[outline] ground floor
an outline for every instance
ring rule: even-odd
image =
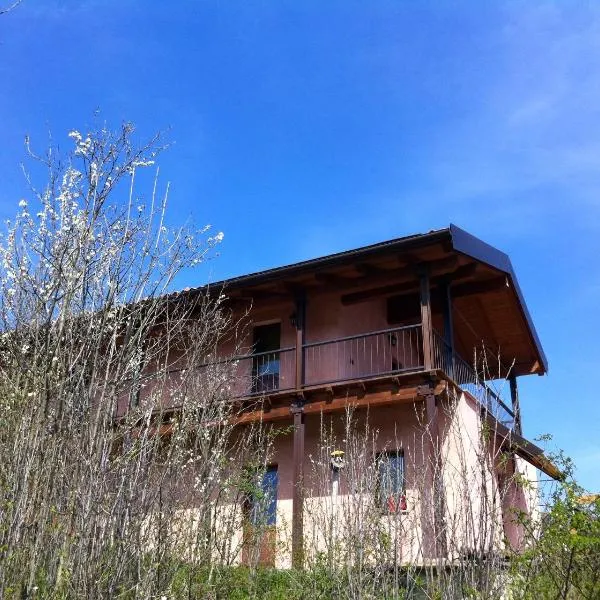
[[[234,563],[252,563],[287,568],[317,561],[340,562],[359,560],[393,564],[427,565],[440,560],[458,560],[462,557],[499,555],[524,544],[526,535],[522,522],[524,516],[533,522],[539,517],[536,468],[516,454],[504,429],[492,430],[478,402],[467,393],[409,396],[399,396],[383,403],[381,394],[370,403],[368,394],[361,403],[347,402],[343,408],[306,410],[311,404],[295,404],[286,416],[268,409],[261,416],[277,415],[273,421],[266,420],[265,451],[259,464],[252,465],[253,474],[241,501],[232,506],[222,505],[214,519],[228,525],[215,529],[217,539],[220,530],[227,539],[216,543],[227,544]]]

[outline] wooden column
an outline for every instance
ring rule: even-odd
[[[301,389],[304,384],[304,350],[303,346],[305,341],[306,302],[304,293],[296,296],[295,309],[296,333],[296,363],[295,386],[297,390]]]
[[[430,282],[429,273],[426,267],[419,269],[420,287],[420,295],[421,315],[423,342],[423,348],[424,366],[425,370],[430,370],[434,368],[433,345],[433,329],[432,322],[431,299]]]
[[[514,414],[515,424],[515,430],[520,436],[522,433],[521,413],[520,409],[518,389],[516,376],[513,372],[509,377],[510,392],[511,394],[512,410]]]
[[[297,293],[295,305],[296,325],[296,363],[295,386],[298,394],[290,409],[293,416],[294,433],[293,438],[293,480],[292,531],[292,567],[300,569],[303,565],[303,513],[304,491],[304,459],[305,427],[304,400],[300,390],[303,386],[305,381],[304,354],[306,311],[306,298],[304,293]]]
[[[454,351],[454,330],[452,306],[452,298],[450,282],[445,282],[440,286],[440,290],[442,298],[442,305],[444,324],[444,339],[452,351]]]
[[[433,549],[434,557],[445,557],[447,552],[447,541],[445,525],[445,493],[443,475],[443,465],[441,457],[441,446],[438,402],[432,390],[425,398],[427,425],[427,430],[429,434],[429,458],[425,469],[430,473],[426,480],[430,490],[429,499],[426,494],[425,500],[433,509]]]
[[[453,320],[452,299],[450,282],[444,282],[440,287],[444,325],[444,340],[446,344],[444,358],[445,364],[444,366],[447,373],[450,377],[454,378],[454,327]]]
[[[300,569],[303,565],[303,509],[304,491],[303,487],[304,479],[304,452],[305,432],[304,411],[303,402],[299,397],[296,402],[291,406],[291,412],[293,416],[294,427],[293,442],[293,475],[294,481],[292,515],[292,567]]]

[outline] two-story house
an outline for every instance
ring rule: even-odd
[[[512,517],[514,508],[531,515],[536,513],[535,488],[537,468],[555,479],[562,475],[537,446],[523,436],[517,378],[547,373],[547,361],[508,256],[457,227],[451,227],[398,239],[215,283],[210,288],[224,291],[233,310],[248,311],[251,322],[250,354],[237,357],[236,397],[248,399],[247,409],[238,419],[239,424],[262,421],[292,432],[276,439],[261,484],[269,501],[264,514],[271,529],[262,558],[278,566],[300,565],[305,554],[327,545],[321,514],[338,514],[337,539],[344,540],[343,521],[351,511],[350,499],[366,492],[355,483],[357,455],[349,446],[349,434],[366,431],[373,461],[372,494],[379,505],[385,527],[404,527],[399,549],[405,560],[425,564],[441,557],[452,558],[485,547],[519,546],[522,542],[519,526]],[[327,454],[325,483],[314,473],[324,448]],[[352,432],[347,432],[349,407],[352,411]],[[205,287],[187,293],[203,293]],[[330,443],[324,445],[325,429]]]

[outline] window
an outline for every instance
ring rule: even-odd
[[[418,294],[410,294],[408,295],[392,296],[387,299],[387,320],[389,325],[410,325],[420,323],[421,319],[421,313],[420,300]]]
[[[248,515],[250,523],[255,526],[274,526],[276,522],[277,496],[278,486],[278,474],[277,465],[269,466],[263,471],[256,472],[255,482],[248,498]]]
[[[279,389],[279,384],[280,362],[279,355],[281,331],[281,324],[279,323],[265,325],[254,327],[254,354],[252,368],[253,383],[252,390],[253,393],[259,393]]]
[[[381,508],[386,512],[391,513],[406,510],[405,483],[404,455],[402,450],[383,452],[377,455],[378,479],[378,497]]]

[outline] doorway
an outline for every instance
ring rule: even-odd
[[[252,393],[262,393],[279,389],[280,365],[281,331],[281,323],[273,323],[254,327],[253,338],[252,389]]]

